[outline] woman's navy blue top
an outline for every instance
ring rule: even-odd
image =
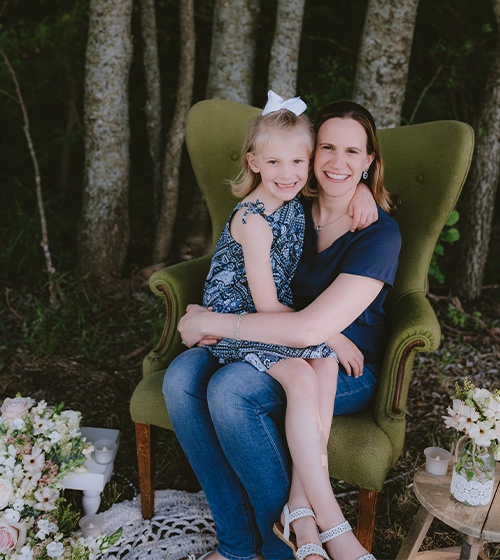
[[[376,364],[381,362],[387,342],[387,317],[383,305],[388,292],[393,284],[396,272],[401,244],[401,237],[397,223],[392,217],[379,207],[378,211],[379,219],[367,228],[353,232],[348,231],[323,251],[317,253],[317,243],[318,237],[311,214],[311,201],[303,200],[306,222],[303,253],[292,282],[294,305],[297,310],[305,308],[319,295],[342,273],[368,277],[383,281],[384,285],[377,297],[363,313],[349,326],[343,332],[362,352],[366,362]]]

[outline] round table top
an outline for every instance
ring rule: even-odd
[[[435,517],[463,534],[482,539],[485,542],[500,542],[500,491],[499,487],[500,477],[500,463],[496,463],[493,501],[487,506],[468,506],[459,502],[451,496],[450,490],[452,466],[449,467],[446,476],[436,476],[428,474],[425,470],[425,465],[422,465],[416,473],[414,479],[414,488],[415,494],[420,503]]]

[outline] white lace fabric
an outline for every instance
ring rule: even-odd
[[[139,499],[118,503],[102,514],[104,521],[104,531],[109,535],[122,526],[123,532],[119,541],[102,556],[102,560],[179,560],[198,556],[216,547],[216,536],[211,512],[203,492],[194,493],[172,490],[164,490],[155,492],[155,516],[150,520],[143,520],[141,512]]]

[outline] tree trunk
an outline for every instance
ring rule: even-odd
[[[248,104],[252,103],[252,92],[255,54],[257,21],[259,13],[259,0],[216,0],[213,19],[212,44],[211,48],[207,90],[207,98],[225,99]]]
[[[382,128],[399,126],[406,87],[411,50],[418,4],[418,0],[369,0],[359,52],[353,94],[353,99],[368,108],[372,113],[378,126]]]
[[[276,23],[270,58],[268,77],[269,88],[285,98],[296,96],[298,62],[305,0],[278,0]]]
[[[169,254],[177,208],[179,184],[179,171],[184,140],[184,129],[186,118],[192,102],[195,62],[195,48],[196,38],[195,33],[193,0],[182,0],[179,5],[180,14],[181,46],[179,66],[179,76],[176,106],[168,137],[164,160],[163,177],[163,192],[160,215],[157,226],[153,257],[156,262],[164,261]]]
[[[161,159],[161,128],[162,118],[160,70],[157,43],[157,30],[155,8],[155,0],[141,0],[141,26],[143,45],[143,62],[145,73],[147,96],[145,109],[148,135],[149,151],[153,168],[153,184],[155,214],[158,218],[161,200],[162,178],[161,170],[162,166]]]
[[[128,82],[132,51],[130,30],[131,22],[132,0],[91,0],[89,8],[89,33],[86,53],[85,100],[85,180],[79,236],[79,270],[91,279],[104,282],[122,273],[130,234],[128,214],[129,160],[129,129]]]
[[[491,69],[489,73],[478,122],[476,128],[476,150],[470,173],[460,201],[460,224],[462,224],[462,233],[457,252],[458,257],[454,281],[454,290],[462,301],[472,301],[480,296],[489,247],[497,188],[500,178],[500,38],[498,36]],[[493,5],[498,25],[500,30],[500,0],[494,0]]]

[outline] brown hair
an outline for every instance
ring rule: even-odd
[[[271,133],[279,132],[288,133],[293,132],[302,133],[309,150],[309,156],[311,159],[314,149],[315,140],[312,126],[308,118],[304,115],[298,116],[286,109],[280,109],[264,116],[260,115],[251,122],[244,144],[242,158],[242,170],[236,179],[230,182],[233,194],[238,197],[244,198],[259,185],[261,181],[261,177],[260,173],[256,173],[251,169],[247,160],[246,154],[250,153],[255,154],[268,139]]]
[[[369,187],[377,204],[387,212],[392,213],[397,209],[398,203],[398,197],[390,193],[384,186],[384,164],[376,134],[376,126],[373,118],[370,112],[362,106],[352,101],[346,100],[341,100],[330,103],[320,111],[315,120],[314,129],[316,136],[324,123],[332,118],[353,119],[363,126],[367,136],[367,144],[366,148],[369,155],[374,154],[374,159],[368,170],[368,178],[363,180]],[[315,199],[318,195],[318,184],[314,176],[302,191],[304,195]]]

